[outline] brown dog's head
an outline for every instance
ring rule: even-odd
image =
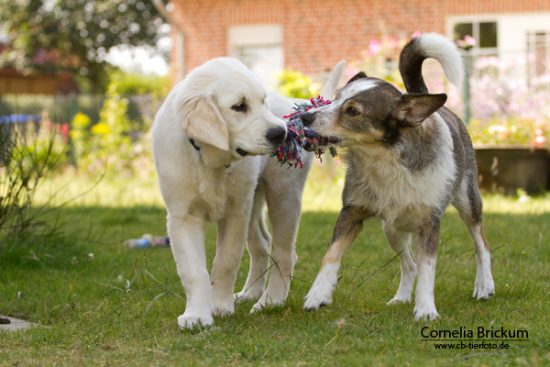
[[[368,77],[365,73],[361,72],[356,75],[341,89],[336,94],[336,98],[332,104],[320,108],[313,112],[309,112],[302,115],[303,123],[323,137],[336,137],[342,140],[343,145],[358,144],[375,144],[392,145],[396,143],[403,130],[418,127],[429,116],[442,107],[448,97],[444,94],[404,94],[391,84],[380,79]]]

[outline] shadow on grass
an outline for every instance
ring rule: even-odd
[[[139,206],[128,208],[120,208],[87,206],[58,208],[51,211],[43,220],[58,221],[57,230],[45,236],[31,235],[24,239],[0,247],[0,261],[2,267],[55,268],[73,269],[68,265],[98,251],[114,257],[121,256],[129,252],[139,253],[140,249],[130,251],[123,246],[124,239],[141,237],[145,232],[163,236],[166,232],[165,215],[165,208],[150,206]],[[516,214],[486,213],[484,216],[486,237],[497,257],[500,251],[515,255],[535,254],[539,259],[548,259],[550,252],[547,245],[550,241],[550,213],[535,214]],[[310,264],[317,267],[329,244],[338,213],[334,212],[304,212],[302,218],[297,245],[298,254]],[[465,227],[456,212],[447,212],[444,218],[441,233],[440,256],[463,256],[468,253],[473,256],[474,248]],[[354,243],[353,249],[357,247],[380,254],[389,247],[383,235],[379,219],[373,219],[366,222],[364,230]],[[208,253],[211,257],[215,248],[215,225],[208,224],[206,241]],[[390,251],[383,254],[394,254]]]

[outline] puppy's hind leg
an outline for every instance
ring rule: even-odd
[[[297,260],[295,245],[301,214],[301,199],[302,193],[299,186],[284,193],[285,187],[275,186],[267,184],[266,187],[266,198],[268,206],[268,212],[273,231],[273,243],[272,262],[268,284],[264,292],[258,301],[253,307],[251,312],[255,312],[267,307],[283,305],[287,298],[294,267]]]
[[[400,260],[401,275],[399,287],[395,295],[387,304],[407,303],[411,302],[412,293],[417,270],[416,265],[411,252],[411,233],[399,231],[386,222],[384,222],[384,231],[390,245],[395,252],[399,254]]]
[[[271,238],[265,224],[264,212],[265,204],[265,191],[264,184],[260,182],[256,189],[248,232],[248,238],[247,245],[250,261],[250,266],[246,282],[241,292],[235,294],[235,301],[256,300],[261,296],[264,290],[268,270]]]
[[[486,241],[483,233],[482,218],[482,199],[475,178],[469,177],[463,181],[459,191],[453,202],[466,226],[475,244],[476,252],[476,278],[474,287],[473,296],[478,299],[487,299],[495,293],[495,289],[494,282],[491,270],[491,257],[489,247]]]
[[[315,310],[321,307],[332,303],[332,295],[338,279],[338,272],[340,265],[340,261],[346,250],[355,239],[360,232],[363,226],[363,221],[367,217],[367,213],[363,209],[352,206],[344,206],[339,215],[334,231],[332,242],[323,260],[321,269],[316,278],[311,288],[305,298],[304,308],[307,310]]]

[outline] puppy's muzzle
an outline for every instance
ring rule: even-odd
[[[313,124],[313,123],[315,120],[315,112],[306,112],[302,114],[301,113],[300,117],[304,125],[308,127]]]
[[[277,128],[272,128],[268,129],[266,135],[266,139],[275,146],[282,144],[286,137],[286,130],[282,127],[275,127]]]

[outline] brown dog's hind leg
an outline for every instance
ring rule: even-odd
[[[453,205],[456,207],[470,234],[475,244],[476,254],[476,278],[474,287],[473,296],[478,299],[487,299],[495,293],[494,283],[491,268],[491,258],[489,246],[484,237],[482,221],[482,202],[477,183],[473,177],[468,177],[462,183],[453,201]]]

